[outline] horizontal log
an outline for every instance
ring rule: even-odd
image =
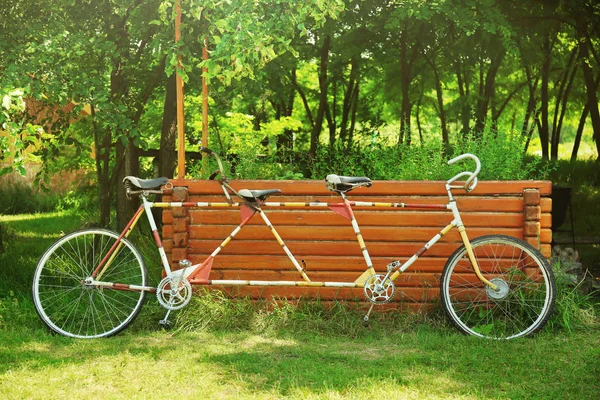
[[[446,195],[445,181],[373,181],[373,185],[369,188],[360,188],[353,190],[351,194],[357,196],[365,194],[376,195],[380,194],[387,195]],[[229,183],[235,190],[248,189],[279,189],[286,193],[309,195],[328,194],[329,192],[326,188],[323,180],[305,181],[288,181],[234,180]],[[524,188],[539,188],[541,196],[549,196],[551,192],[551,181],[532,181],[479,181],[477,188],[468,194],[461,190],[452,191],[457,195],[475,196],[480,195],[502,195],[513,194],[522,195]],[[171,181],[174,186],[186,186],[191,194],[220,194],[222,190],[218,182],[205,180],[181,180],[175,179]]]
[[[357,242],[341,242],[291,241],[286,241],[287,246],[298,259],[311,255],[336,256],[360,256],[361,252]],[[280,245],[274,241],[263,242],[239,241],[234,240],[222,250],[221,254],[250,255],[282,255],[283,251]],[[389,257],[396,258],[414,254],[423,247],[423,243],[405,243],[389,244],[375,242],[367,245],[370,254],[375,257]],[[189,240],[190,254],[210,254],[222,242],[213,240]],[[459,247],[460,243],[448,243],[440,242],[427,251],[428,256],[438,256],[449,257],[455,249]]]
[[[213,265],[213,269],[222,270],[231,269],[240,270],[244,269],[251,270],[295,270],[289,258],[285,254],[257,257],[250,257],[242,255],[230,255],[221,253],[214,260]],[[318,255],[313,257],[312,255],[303,257],[306,267],[307,273],[323,271],[333,271],[356,272],[362,273],[366,268],[365,259],[361,256],[343,257]],[[410,272],[436,272],[441,271],[447,260],[446,258],[440,258],[423,256],[416,261],[409,269]],[[390,257],[372,257],[372,261],[376,271],[381,272],[386,272],[386,265],[398,258]],[[197,264],[203,262],[207,255],[192,253],[189,258],[192,263]],[[405,261],[409,258],[405,257],[400,260]]]
[[[356,235],[351,227],[325,226],[277,226],[275,229],[285,242],[289,240],[299,241],[303,240],[318,241],[356,241]],[[360,231],[368,246],[371,241],[388,242],[427,242],[440,232],[441,228],[413,227],[390,227],[362,226]],[[192,225],[189,229],[189,239],[212,239],[216,240],[226,238],[233,232],[234,226],[213,225],[209,227],[205,226]],[[245,227],[235,236],[234,240],[270,241],[274,239],[272,232],[266,225],[259,226]],[[499,234],[517,237],[523,234],[523,227],[515,228],[468,228],[467,232],[470,237],[475,237],[492,234]],[[453,242],[460,242],[461,240],[457,229],[454,229],[447,234],[440,241]]]
[[[355,216],[360,225],[385,226],[407,226],[443,227],[449,220],[451,214],[400,210],[380,211],[361,210],[355,212]],[[276,228],[281,225],[312,226],[318,225],[325,226],[350,226],[349,221],[330,211],[312,210],[308,212],[298,212],[278,209],[280,210],[266,210],[269,219]],[[523,227],[523,213],[475,212],[462,212],[461,216],[466,227]],[[238,225],[241,221],[239,209],[228,210],[194,209],[190,213],[190,220],[192,225]],[[543,213],[540,222],[542,228],[551,228],[551,213]],[[163,212],[163,223],[168,225],[173,223],[173,216],[171,211],[168,209]],[[256,217],[250,220],[249,225],[263,225],[264,223],[260,217]]]
[[[302,278],[298,271],[252,270],[212,270],[209,279],[246,280],[254,280],[258,279],[268,281],[302,281]],[[440,273],[407,273],[400,275],[395,281],[395,285],[403,287],[425,287],[438,286]],[[361,272],[346,272],[319,271],[315,272],[307,272],[310,280],[314,282],[353,282],[360,276]]]
[[[252,271],[257,274],[262,274],[262,271],[292,271],[297,272],[290,259],[286,256],[266,256],[253,257],[234,255],[220,255],[213,261],[213,270],[245,270]],[[327,256],[307,256],[297,261],[305,260],[306,272],[310,277],[314,273],[329,272],[341,272],[350,273],[358,276],[367,268],[363,257],[343,257],[345,258]],[[423,256],[416,260],[405,273],[440,273],[449,258]],[[385,273],[387,264],[395,260],[390,257],[373,257],[372,261],[375,269],[378,273]],[[493,261],[480,259],[479,264],[480,269],[485,272],[494,272],[498,264],[498,260]],[[194,265],[202,263],[207,256],[191,253],[189,259]],[[470,263],[465,262],[456,267],[458,272],[470,271]],[[399,261],[403,262],[407,261],[408,257],[400,257]]]
[[[461,213],[470,212],[523,212],[523,202],[522,198],[516,197],[465,197],[456,199],[458,208]],[[442,205],[447,204],[447,198],[437,197],[420,197],[416,198],[402,197],[366,197],[359,201],[389,203],[430,204],[438,204]],[[341,204],[338,199],[317,198],[311,197],[302,198],[294,197],[283,197],[275,199],[268,199],[274,202],[300,202],[305,203],[313,201],[318,201],[324,204],[330,203]],[[311,212],[319,210],[326,210],[327,206],[313,207],[272,207],[264,206],[265,212],[271,212],[276,209],[293,210],[300,210],[303,212]],[[225,203],[225,199],[213,196],[207,197],[191,196],[189,202],[210,202]],[[382,211],[409,212],[405,209],[386,207],[367,207],[357,206],[352,208],[357,211],[364,210],[378,210]],[[431,213],[448,214],[449,210],[441,210],[439,211],[428,211]],[[210,209],[211,207],[193,207],[196,209]],[[551,208],[547,210],[542,207],[542,212],[549,212]],[[228,210],[225,209],[213,207],[216,210]],[[237,207],[232,207],[233,210],[237,210]]]

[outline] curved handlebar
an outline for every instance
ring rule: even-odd
[[[459,161],[469,158],[475,161],[476,165],[476,168],[474,172],[464,171],[454,176],[454,177],[447,181],[447,185],[449,185],[458,179],[463,177],[468,176],[467,180],[465,182],[464,186],[454,186],[451,188],[464,188],[468,192],[474,190],[477,185],[477,176],[481,169],[481,163],[479,159],[474,155],[469,153],[465,153],[454,158],[448,161],[448,165],[451,165]]]
[[[220,158],[217,153],[206,147],[200,146],[199,148],[200,152],[208,154],[214,156],[217,161],[219,169],[215,171],[210,175],[209,180],[214,180],[216,176],[220,173],[224,180],[226,180],[227,179],[225,175],[224,169],[221,161]]]

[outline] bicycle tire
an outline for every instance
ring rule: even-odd
[[[486,338],[499,339],[511,339],[534,334],[544,326],[553,310],[556,293],[555,283],[552,271],[547,261],[539,251],[524,241],[513,237],[501,235],[488,235],[472,239],[471,244],[482,274],[485,278],[498,285],[499,291],[493,291],[476,277],[464,245],[455,251],[446,263],[440,281],[441,299],[446,312],[454,325],[464,333]]]
[[[90,276],[120,235],[106,229],[83,229],[65,235],[52,244],[39,260],[34,275],[32,291],[36,311],[42,320],[52,331],[68,337],[87,339],[112,336],[122,331],[136,318],[142,308],[145,297],[145,291],[129,291],[85,285],[83,281]],[[102,281],[132,285],[147,286],[147,271],[140,253],[131,242],[123,238],[123,244],[101,278]]]

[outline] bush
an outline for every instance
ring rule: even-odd
[[[19,214],[51,211],[55,209],[60,199],[59,195],[38,191],[25,184],[19,183],[11,183],[0,187],[0,214]]]
[[[569,263],[558,259],[552,259],[552,268],[555,273],[556,287],[556,300],[554,313],[551,317],[548,323],[553,328],[572,332],[577,330],[593,328],[597,329],[600,325],[600,315],[596,296],[599,294],[594,292],[585,293],[581,287],[584,281],[577,282],[573,282],[568,271],[573,267]]]
[[[357,146],[349,148],[339,145],[331,147],[324,145],[320,146],[314,159],[309,159],[306,152],[287,152],[285,156],[271,155],[259,155],[256,146],[240,150],[234,155],[221,155],[228,177],[235,179],[301,179],[305,178],[320,179],[331,173],[349,176],[367,176],[372,179],[381,180],[447,180],[459,172],[474,168],[473,163],[468,161],[448,166],[447,161],[453,157],[465,153],[473,153],[481,159],[482,169],[478,179],[491,180],[547,179],[554,166],[534,157],[528,157],[523,151],[523,138],[518,134],[485,133],[481,139],[465,140],[456,144],[451,149],[446,149],[441,141],[430,141],[424,145],[400,146],[377,143],[363,147]],[[206,178],[219,167],[211,156],[208,167],[203,172],[201,162],[190,167],[190,177],[198,179]]]
[[[312,165],[311,171],[314,178],[320,178],[332,173],[354,176],[362,175],[381,180],[447,180],[459,172],[475,167],[468,160],[448,167],[447,160],[464,153],[474,153],[481,161],[482,167],[479,179],[492,180],[547,179],[550,169],[541,159],[527,157],[523,151],[523,141],[520,135],[498,134],[486,133],[481,140],[466,140],[455,145],[449,150],[444,149],[443,143],[433,141],[421,146],[386,146],[374,145],[369,147],[348,149],[321,147]]]

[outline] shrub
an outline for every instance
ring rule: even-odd
[[[600,327],[600,316],[595,292],[584,293],[580,288],[584,281],[574,283],[567,272],[572,267],[569,263],[557,259],[553,259],[552,268],[555,272],[556,288],[557,293],[554,313],[551,317],[548,323],[551,327],[569,332],[582,329],[595,328]]]
[[[19,214],[51,211],[55,209],[59,201],[59,196],[55,194],[38,191],[25,184],[19,183],[11,183],[0,187],[0,214]]]
[[[462,171],[473,168],[472,163],[468,161],[450,166],[446,165],[448,160],[463,153],[472,153],[479,157],[482,167],[479,179],[488,180],[501,180],[544,179],[548,177],[550,170],[549,166],[537,158],[527,157],[523,151],[523,141],[520,135],[487,133],[479,140],[465,140],[454,145],[452,149],[446,151],[442,142],[431,141],[422,146],[382,146],[376,144],[368,147],[347,149],[336,147],[331,148],[321,147],[311,167],[313,178],[323,177],[330,173],[336,173],[342,175],[365,175],[372,179],[391,180],[445,180]]]
[[[539,158],[527,156],[523,151],[523,138],[517,134],[485,133],[481,140],[470,139],[456,143],[451,149],[446,149],[441,141],[431,141],[423,145],[400,146],[377,143],[362,147],[356,146],[349,148],[340,145],[330,146],[320,146],[314,159],[309,159],[306,152],[287,152],[283,155],[260,155],[258,147],[239,148],[236,154],[220,155],[229,178],[238,179],[301,179],[305,178],[320,179],[331,173],[350,176],[367,176],[372,179],[381,180],[446,180],[467,168],[474,168],[473,163],[468,161],[450,166],[446,162],[453,157],[468,152],[478,156],[482,164],[482,169],[478,178],[488,180],[547,179],[554,165],[544,162]],[[198,179],[206,178],[219,167],[211,156],[204,171],[201,163],[194,164],[189,170],[190,177]]]

